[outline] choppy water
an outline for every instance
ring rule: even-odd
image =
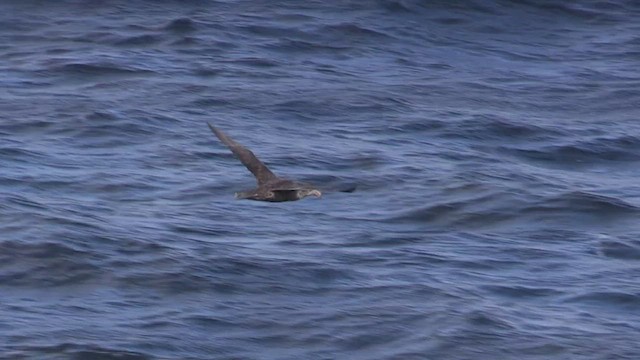
[[[0,357],[8,359],[639,359],[640,349],[640,4],[634,0],[582,1],[579,6],[557,1],[233,1],[65,1],[9,0],[0,2]],[[251,187],[255,180],[206,129],[209,120],[258,154],[276,173],[332,187],[357,183],[356,193],[329,193],[321,199],[277,204],[233,200],[233,192]]]

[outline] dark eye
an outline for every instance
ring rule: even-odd
[[[267,191],[267,197],[271,198],[274,197],[274,192],[269,191],[268,193]]]

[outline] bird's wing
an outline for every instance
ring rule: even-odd
[[[314,185],[299,182],[285,179],[278,179],[280,180],[270,182],[267,187],[270,191],[291,191],[305,189],[310,188],[314,188]]]
[[[277,176],[270,171],[252,152],[229,137],[220,130],[208,123],[209,126],[213,133],[217,136],[219,140],[225,144],[242,163],[256,178],[259,185],[277,179]]]

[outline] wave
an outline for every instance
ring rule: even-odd
[[[577,191],[563,194],[546,199],[542,201],[537,205],[526,208],[526,211],[534,212],[543,211],[567,211],[585,214],[604,215],[614,215],[618,214],[623,215],[627,214],[630,215],[637,213],[640,209],[618,198],[600,195],[587,192]]]
[[[536,201],[534,195],[516,194],[505,192],[495,192],[471,197],[464,200],[444,201],[415,209],[387,218],[388,222],[411,222],[428,224],[435,227],[454,227],[468,229],[492,227],[515,222],[522,223],[533,221],[543,221],[552,223],[567,222],[571,220],[578,222],[585,222],[583,216],[590,216],[594,218],[590,224],[637,216],[640,212],[639,208],[620,199],[586,192],[570,192],[544,197]]]
[[[399,215],[395,215],[386,219],[386,221],[393,222],[410,222],[423,223],[440,228],[453,226],[467,228],[483,227],[496,225],[500,223],[517,217],[517,212],[507,204],[511,204],[515,205],[511,195],[507,193],[493,192],[475,195],[471,195],[469,198],[461,200],[444,200],[422,207],[407,211]]]
[[[14,349],[11,354],[11,358],[18,359],[32,358],[36,356],[43,359],[48,359],[54,355],[57,359],[59,355],[69,359],[89,359],[112,360],[150,360],[156,357],[148,355],[143,353],[120,349],[103,347],[94,345],[89,345],[80,343],[64,342],[55,345],[37,346],[10,346]]]
[[[231,257],[224,256],[206,257],[198,259],[187,257],[181,258],[171,257],[149,260],[137,264],[132,262],[119,264],[118,268],[128,267],[117,279],[117,283],[124,288],[145,288],[161,292],[173,294],[181,294],[187,292],[209,292],[224,293],[253,292],[262,293],[267,292],[271,293],[283,290],[287,283],[292,283],[304,290],[316,289],[333,283],[354,280],[357,276],[357,272],[347,268],[338,268],[322,263],[306,261],[278,261],[268,258],[246,257],[235,255]],[[269,279],[286,279],[285,283]]]
[[[621,0],[618,1],[612,0],[597,2],[584,2],[578,3],[564,2],[560,2],[552,0],[524,0],[519,2],[520,6],[536,9],[546,13],[584,20],[592,20],[602,22],[607,22],[614,21],[618,19],[617,15],[621,15],[634,6],[631,1]]]
[[[286,53],[325,53],[323,52],[340,53],[351,50],[351,47],[347,46],[332,45],[323,43],[285,38],[278,41],[276,43],[265,45],[266,48]]]
[[[91,76],[120,75],[142,75],[154,73],[153,71],[147,69],[125,66],[112,63],[70,63],[51,67],[50,67],[45,71],[50,74],[72,75]]]
[[[534,124],[515,121],[497,116],[478,115],[466,120],[441,125],[442,129],[436,133],[445,138],[459,138],[471,140],[489,141],[496,140],[503,142],[521,141],[525,142],[547,140],[559,136],[565,135],[565,132],[557,128]]]
[[[4,270],[0,275],[0,283],[11,286],[40,287],[71,285],[76,285],[90,280],[99,278],[102,274],[102,270],[90,260],[96,255],[85,251],[75,249],[56,242],[28,243],[13,241],[0,242],[0,262]]]
[[[592,165],[604,162],[635,162],[640,161],[640,138],[635,136],[627,135],[611,138],[599,138],[587,141],[580,141],[573,144],[561,145],[551,145],[542,147],[525,149],[521,148],[512,148],[504,146],[500,147],[500,150],[505,152],[527,160],[552,164],[579,166]]]
[[[113,42],[114,45],[119,46],[126,46],[124,47],[133,46],[131,47],[152,46],[158,44],[164,40],[162,36],[154,34],[144,34],[142,35],[128,36],[122,39]]]
[[[640,241],[636,240],[628,241],[613,241],[609,240],[607,241],[603,241],[600,245],[600,251],[604,256],[617,259],[628,260],[640,260]]]
[[[498,295],[514,299],[547,297],[552,297],[561,295],[564,293],[557,289],[541,287],[535,287],[520,285],[489,285],[482,287],[485,289]]]
[[[327,25],[322,27],[318,30],[320,34],[323,34],[354,39],[362,40],[364,39],[379,40],[387,38],[391,40],[392,36],[380,31],[374,30],[358,24],[352,23],[341,23],[343,24],[331,25]]]
[[[268,68],[277,67],[281,65],[280,63],[271,59],[264,58],[260,57],[245,57],[247,58],[242,58],[225,61],[225,63],[234,64],[244,65],[252,67],[261,68]]]
[[[163,27],[163,29],[173,32],[182,34],[183,33],[188,33],[196,31],[197,27],[195,22],[189,18],[180,18],[172,21],[168,24]]]
[[[13,160],[40,159],[44,158],[44,153],[34,151],[25,149],[24,146],[18,147],[10,146],[12,147],[0,147],[0,155],[3,159],[8,160]]]
[[[239,29],[249,34],[256,36],[260,36],[277,39],[288,38],[311,41],[317,37],[312,34],[306,32],[296,27],[284,27],[272,25],[261,25],[254,24],[250,25],[241,26]]]
[[[443,0],[425,2],[420,0],[382,0],[377,3],[384,9],[395,12],[406,13],[413,13],[416,11],[432,9],[445,9],[461,11],[475,11],[483,13],[493,13],[496,11],[495,7],[495,3],[487,1],[465,0],[452,2]]]
[[[593,305],[600,305],[608,307],[614,306],[621,309],[632,310],[636,311],[640,309],[640,293],[632,293],[616,291],[596,291],[570,297],[564,300],[567,302],[578,302]]]

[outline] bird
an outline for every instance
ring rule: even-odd
[[[219,129],[207,122],[208,126],[216,137],[229,148],[236,158],[254,175],[257,180],[257,188],[247,191],[240,191],[235,193],[235,199],[246,199],[260,201],[275,202],[296,201],[312,195],[317,198],[322,197],[322,192],[314,185],[278,177],[248,149],[235,141]]]

